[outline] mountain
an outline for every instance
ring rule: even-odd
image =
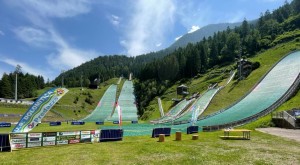
[[[231,30],[232,29],[241,25],[242,23],[243,22],[239,22],[237,23],[227,23],[211,24],[203,27],[191,33],[188,33],[184,35],[181,37],[176,41],[168,48],[166,49],[174,50],[180,47],[184,47],[189,43],[195,43],[201,41],[203,38],[204,37],[208,38],[206,37],[212,36],[219,31],[222,31],[227,29],[228,26]]]

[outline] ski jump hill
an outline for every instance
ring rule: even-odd
[[[193,124],[198,126],[204,130],[216,130],[226,128],[233,127],[245,124],[255,120],[269,113],[274,110],[283,103],[295,93],[300,83],[300,51],[296,51],[287,55],[276,63],[262,78],[252,89],[249,93],[242,97],[239,101],[227,108],[219,111],[211,115],[201,119]],[[159,127],[166,126],[161,124],[159,125],[147,124],[136,124],[130,125],[123,126],[125,136],[131,136],[150,135],[153,128]],[[187,124],[171,125],[173,132],[180,130],[181,131],[186,130],[186,128],[192,124],[188,123]],[[109,128],[115,128],[114,126]]]
[[[116,101],[119,104],[122,110],[122,121],[138,121],[136,104],[135,103],[135,97],[133,93],[134,91],[133,85],[132,81],[130,81],[126,80],[123,85],[118,101],[116,100],[117,86],[118,85],[111,85],[106,91],[93,112],[81,121],[91,122],[95,122],[114,121],[118,121],[118,113],[115,109]]]

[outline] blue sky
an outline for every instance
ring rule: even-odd
[[[261,12],[265,12],[268,8],[271,11],[284,4],[284,0],[167,0],[0,0],[0,74],[13,72],[17,64],[21,65],[23,73],[28,72],[35,75],[43,75],[46,81],[48,79],[52,80],[62,72],[60,71],[70,69],[99,56],[107,55],[120,54],[130,56],[134,56],[163,49],[171,45],[177,38],[186,33],[194,31],[208,24],[230,22],[238,22],[244,19],[250,20],[258,18]]]

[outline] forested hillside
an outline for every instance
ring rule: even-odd
[[[226,30],[229,26],[229,28],[233,28],[241,25],[241,22],[237,22],[239,23],[227,23],[213,24],[205,26],[199,29],[194,32],[185,34],[176,41],[168,48],[166,49],[174,50],[180,47],[184,47],[188,45],[188,43],[194,43],[199,42],[202,38],[206,37],[213,36],[215,32]]]
[[[142,115],[151,100],[156,96],[163,94],[164,90],[167,89],[178,80],[182,80],[206,73],[208,69],[233,63],[236,61],[240,54],[244,58],[250,57],[254,55],[258,52],[269,48],[281,43],[296,39],[300,41],[300,16],[299,12],[300,8],[300,0],[293,0],[290,5],[287,1],[283,6],[272,12],[267,10],[258,20],[256,24],[250,25],[247,20],[244,20],[241,26],[233,29],[228,28],[227,30],[216,33],[211,37],[205,38],[202,41],[195,44],[189,44],[184,48],[180,48],[162,59],[146,64],[142,69],[138,76],[138,80],[135,84],[136,93],[140,116]]]

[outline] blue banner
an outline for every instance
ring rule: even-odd
[[[42,119],[46,114],[54,105],[64,94],[68,92],[69,91],[65,88],[58,88],[56,87],[49,90],[40,96],[32,105],[23,116],[16,126],[13,130],[12,132],[28,132],[34,128]]]
[[[11,127],[11,123],[7,123],[4,122],[0,123],[0,127]]]

